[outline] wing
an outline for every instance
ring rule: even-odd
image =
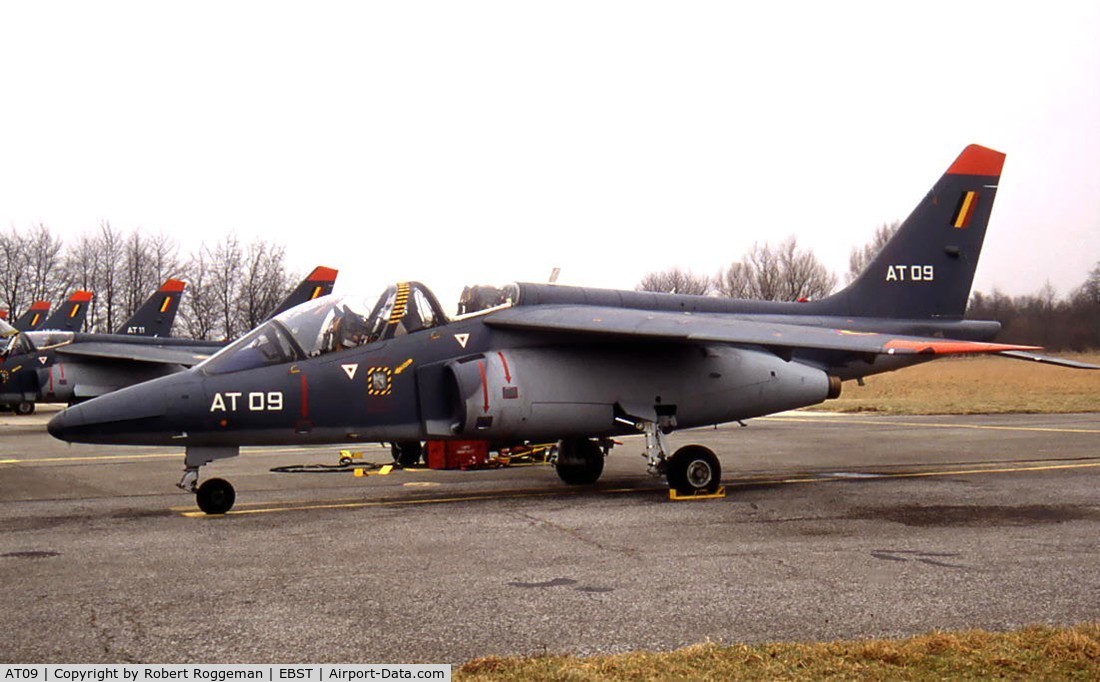
[[[485,318],[485,324],[495,328],[519,331],[598,336],[643,340],[662,340],[705,343],[711,342],[762,346],[770,348],[826,350],[887,355],[1000,353],[1034,350],[1038,347],[865,332],[743,319],[725,315],[707,315],[586,306],[534,306],[513,308],[492,313]]]
[[[171,364],[192,367],[205,359],[218,349],[191,348],[183,347],[174,348],[143,344],[131,344],[104,342],[81,342],[56,348],[55,352],[60,355],[64,355],[161,364]]]

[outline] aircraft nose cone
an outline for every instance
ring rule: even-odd
[[[63,410],[52,418],[50,420],[47,425],[47,429],[51,436],[60,440],[70,440],[66,437],[74,428],[84,424],[83,414],[80,406],[74,406]]]
[[[140,438],[151,430],[159,429],[166,412],[166,401],[164,392],[158,381],[137,385],[104,395],[68,408],[53,417],[46,428],[53,437],[70,442],[114,444],[141,444]]]

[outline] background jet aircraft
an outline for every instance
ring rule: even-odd
[[[198,468],[212,460],[237,455],[241,445],[376,441],[415,444],[427,439],[475,439],[500,443],[560,440],[556,472],[569,485],[596,482],[615,436],[644,433],[649,469],[683,494],[715,491],[722,475],[714,452],[693,444],[671,453],[665,436],[673,430],[729,422],[819,403],[839,395],[842,382],[954,354],[999,353],[1080,367],[1091,366],[1032,355],[1029,347],[990,343],[1000,323],[962,320],[1004,159],[1001,153],[974,145],[964,150],[859,278],[840,293],[817,301],[784,303],[529,284],[513,285],[503,305],[448,321],[432,293],[415,282],[389,287],[371,308],[351,297],[331,297],[300,306],[265,323],[194,369],[73,406],[53,418],[48,430],[59,439],[78,442],[186,446],[183,488],[197,492],[198,506],[210,514],[230,510],[236,494],[226,481],[212,478],[197,486]]]
[[[184,283],[169,279],[123,326],[122,330],[143,330],[147,335],[134,333],[100,334],[65,332],[39,332],[20,334],[0,322],[0,404],[9,404],[19,415],[32,413],[36,402],[76,402],[111,392],[120,388],[177,372],[201,362],[226,344],[221,341],[203,341],[148,336],[149,331],[169,333]],[[319,266],[289,294],[276,310],[284,310],[331,292],[338,271]]]
[[[44,330],[78,332],[82,329],[88,313],[89,305],[94,295],[91,291],[77,290],[42,323],[38,329]]]
[[[32,331],[38,329],[45,321],[51,305],[49,301],[35,301],[27,311],[12,323],[13,327],[19,331]]]
[[[117,334],[153,337],[167,337],[171,335],[171,329],[177,314],[186,283],[177,279],[169,278],[161,286],[131,317],[118,328]]]

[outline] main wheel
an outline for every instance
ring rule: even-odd
[[[235,501],[235,490],[228,481],[218,478],[214,478],[206,481],[199,487],[196,493],[196,500],[200,509],[207,514],[225,514],[231,509]]]
[[[604,454],[596,441],[588,439],[570,439],[561,441],[559,445],[556,463],[556,470],[560,479],[568,485],[589,485],[595,483],[602,473],[604,466]]]
[[[391,444],[391,453],[395,462],[403,467],[412,467],[419,464],[423,450],[422,445],[419,441],[404,441],[402,442],[396,442]]]
[[[689,445],[678,449],[666,463],[666,475],[669,486],[681,495],[710,494],[717,492],[721,481],[721,468],[717,457],[712,451],[702,445]]]
[[[34,413],[36,408],[35,403],[27,401],[17,403],[13,406],[13,410],[16,415],[29,415]]]

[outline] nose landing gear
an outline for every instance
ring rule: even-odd
[[[220,478],[212,478],[198,485],[198,469],[212,460],[236,456],[240,453],[238,447],[188,447],[186,451],[184,475],[176,486],[183,490],[194,493],[200,510],[207,514],[225,514],[232,508],[235,501],[235,490],[229,482]]]

